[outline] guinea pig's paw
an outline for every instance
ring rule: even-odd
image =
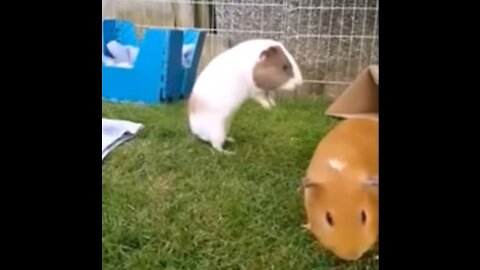
[[[254,100],[258,103],[265,109],[271,109],[272,106],[267,98],[263,95],[256,95],[258,96],[254,96]]]
[[[272,108],[274,106],[272,105],[268,102],[261,102],[260,104],[263,108],[268,110]]]
[[[215,148],[213,149],[219,153],[227,155],[231,155],[235,154],[235,152],[223,149],[222,147],[218,146],[216,146],[212,147]]]
[[[236,153],[234,151],[224,150],[222,150],[221,153],[227,155],[233,155]]]
[[[277,105],[274,99],[270,97],[268,99],[269,103],[271,106],[272,107],[276,106]]]
[[[300,226],[304,229],[309,230],[311,229],[311,227],[310,223],[306,223],[308,224],[303,224]]]
[[[226,140],[227,142],[234,143],[235,141],[236,140],[232,137],[227,137]]]

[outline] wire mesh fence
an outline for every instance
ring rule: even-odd
[[[244,40],[252,38],[272,38],[282,41],[299,63],[306,81],[303,93],[337,95],[366,65],[378,63],[378,0],[210,0],[102,0],[102,13],[104,18],[109,17],[132,20],[140,30],[148,28],[164,27],[171,28],[199,28],[208,32],[200,62],[199,72],[215,55]]]

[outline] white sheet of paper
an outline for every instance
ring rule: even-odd
[[[139,53],[139,48],[129,45],[123,45],[118,42],[114,40],[106,44],[108,50],[113,57],[103,56],[102,60],[105,65],[109,66],[113,66],[123,68],[133,68],[133,66]]]
[[[118,120],[102,118],[102,160],[113,150],[118,146],[128,140],[134,137],[144,126],[143,124],[139,123],[132,122],[124,120]]]

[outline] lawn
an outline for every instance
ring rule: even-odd
[[[228,149],[234,150],[237,154],[230,156],[220,155],[191,136],[188,132],[184,102],[153,106],[103,104],[102,113],[103,117],[136,121],[146,125],[138,137],[122,145],[107,157],[102,166],[102,265],[104,270],[141,269],[246,269],[250,270],[263,269],[377,269],[377,262],[372,254],[355,263],[346,263],[339,261],[317,246],[310,235],[300,227],[304,219],[302,200],[296,189],[317,143],[335,122],[324,116],[325,102],[318,99],[297,99],[286,101],[279,101],[277,107],[268,112],[255,103],[249,102],[240,110],[233,122],[231,135],[236,139],[235,143],[227,145]]]

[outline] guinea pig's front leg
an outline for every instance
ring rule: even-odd
[[[271,106],[272,107],[276,106],[276,103],[272,96],[272,93],[270,92],[268,92],[264,95],[266,95],[266,99],[267,99]]]
[[[275,101],[272,97],[268,97],[269,102],[273,108],[273,106],[276,106],[276,102]]]
[[[253,96],[253,99],[260,104],[263,108],[267,109],[271,109],[272,106],[269,101],[267,96],[265,94],[261,93],[262,94],[257,94]]]

